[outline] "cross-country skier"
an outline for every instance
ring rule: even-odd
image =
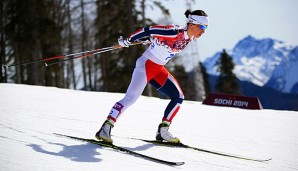
[[[140,29],[130,35],[127,39],[119,38],[118,41],[119,45],[123,47],[129,47],[133,42],[142,40],[149,37],[151,43],[148,48],[136,62],[136,65],[133,72],[132,79],[125,96],[113,106],[105,122],[95,136],[98,140],[102,140],[109,143],[114,142],[111,138],[111,130],[119,117],[123,114],[126,109],[134,103],[141,95],[147,83],[149,83],[153,86],[160,92],[166,95],[171,99],[170,102],[166,108],[161,122],[158,127],[156,135],[156,140],[163,140],[174,143],[179,143],[180,141],[178,138],[173,136],[168,130],[171,123],[184,99],[183,93],[178,83],[172,75],[167,70],[164,66],[175,54],[180,52],[192,41],[196,38],[199,38],[205,31],[208,25],[208,15],[202,10],[196,10],[192,12],[188,10],[186,10],[185,15],[188,21],[186,26],[171,25],[163,26],[158,25],[156,26],[148,26]]]

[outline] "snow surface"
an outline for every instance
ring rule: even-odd
[[[38,170],[42,171],[105,170],[216,170],[298,170],[298,113],[293,111],[257,110],[248,110],[233,108],[208,106],[200,104],[202,102],[185,101],[171,126],[170,131],[185,143],[196,147],[263,159],[272,158],[271,161],[263,163],[230,158],[187,149],[164,147],[126,138],[133,137],[148,139],[154,139],[157,127],[161,120],[163,111],[169,101],[156,98],[142,96],[132,107],[128,109],[118,121],[112,131],[114,143],[137,152],[170,161],[184,161],[185,165],[177,167],[172,167],[139,158],[109,149],[99,147],[95,145],[55,136],[53,133],[57,133],[89,138],[93,138],[95,133],[104,121],[112,105],[118,100],[122,98],[124,94],[112,93],[76,91],[49,87],[33,86],[10,84],[0,84],[0,155],[0,163],[2,171],[19,171]]]

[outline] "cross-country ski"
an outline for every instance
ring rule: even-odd
[[[179,166],[184,164],[184,162],[175,162],[167,161],[153,157],[138,153],[128,149],[112,144],[101,141],[98,141],[93,139],[89,139],[78,137],[77,137],[66,135],[54,133],[54,135],[55,135],[72,139],[76,140],[90,143],[98,145],[102,147],[110,148],[116,150],[138,157],[155,162],[172,166]]]
[[[228,154],[230,153],[216,151],[200,148],[187,145],[180,142],[181,143],[172,143],[163,141],[151,140],[142,139],[136,138],[128,138],[131,139],[143,141],[149,143],[165,146],[172,147],[177,147],[191,149],[202,152],[213,154],[221,156],[229,157],[234,158],[240,159],[253,161],[262,162],[270,161],[271,159],[272,158],[266,159],[260,159],[248,157],[238,155],[234,154]]]

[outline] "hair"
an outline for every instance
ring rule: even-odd
[[[193,15],[204,16],[208,17],[207,13],[206,13],[202,10],[196,10],[194,11],[186,10],[184,14],[185,14],[185,15],[187,19],[190,14]]]

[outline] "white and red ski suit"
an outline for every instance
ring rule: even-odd
[[[141,95],[145,87],[148,82],[153,86],[160,92],[164,94],[170,98],[170,102],[166,108],[163,116],[162,120],[170,123],[177,113],[184,98],[184,95],[178,83],[175,79],[167,70],[164,66],[175,54],[180,52],[193,40],[187,36],[187,26],[169,25],[167,26],[150,26],[142,28],[131,34],[128,40],[131,42],[147,37],[150,37],[151,44],[148,48],[136,62],[131,81],[127,91],[125,97],[116,103],[112,108],[109,114],[108,119],[115,122],[126,109],[134,103]]]

